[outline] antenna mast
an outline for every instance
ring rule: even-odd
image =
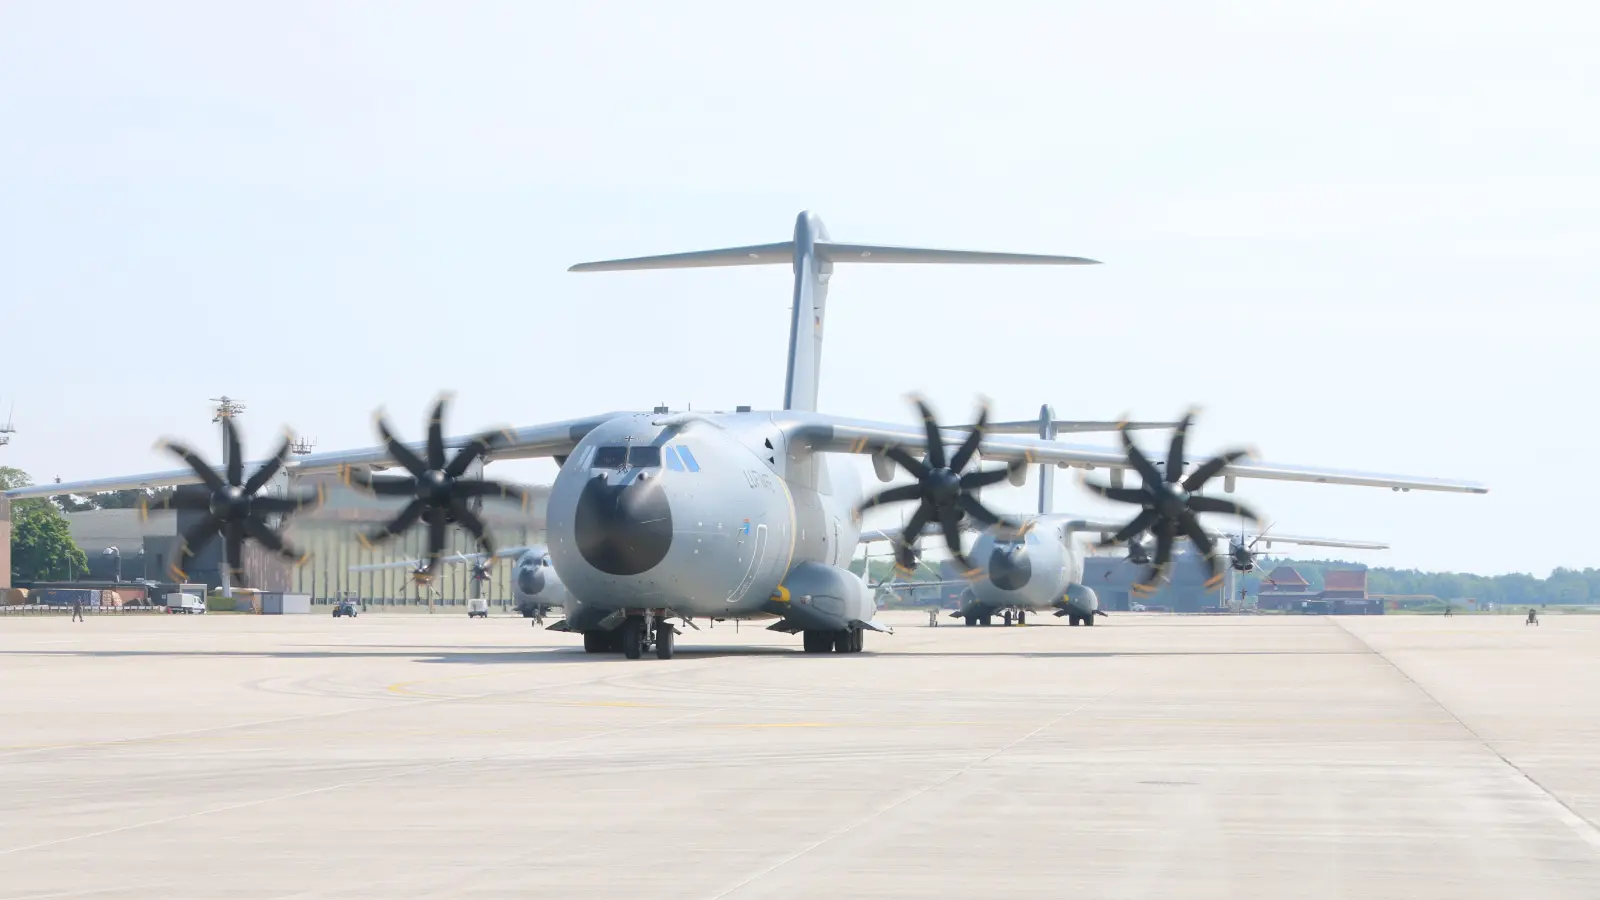
[[[244,412],[246,408],[243,403],[223,394],[220,398],[211,398],[211,402],[215,403],[213,423],[217,423],[226,418],[233,418]]]

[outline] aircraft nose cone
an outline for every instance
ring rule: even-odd
[[[988,565],[990,581],[1002,590],[1015,591],[1026,585],[1031,577],[1031,562],[1025,548],[997,548],[992,553]]]
[[[622,576],[637,575],[652,569],[664,559],[670,547],[673,533],[671,512],[660,479],[645,475],[619,485],[608,483],[604,476],[596,476],[585,485],[578,502],[574,522],[574,535],[579,552],[588,564],[603,573]]]
[[[531,596],[540,593],[545,585],[544,573],[537,567],[530,566],[518,569],[516,576],[517,589],[523,594]]]

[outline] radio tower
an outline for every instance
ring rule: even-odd
[[[215,405],[213,423],[218,423],[235,418],[245,410],[244,404],[223,394],[220,398],[210,398]],[[219,577],[221,590],[224,597],[229,598],[233,597],[228,569],[226,565],[220,565],[219,570]],[[224,441],[223,456],[223,465],[227,466],[230,461],[227,457],[230,450]]]
[[[213,423],[217,423],[226,418],[233,418],[245,411],[245,404],[224,395],[218,398],[211,398],[211,402],[215,403]]]

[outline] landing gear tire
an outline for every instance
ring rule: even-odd
[[[965,616],[965,627],[974,627],[977,623],[977,617],[971,615]]]
[[[1083,623],[1080,615],[1074,612],[1069,614],[1069,625],[1075,627]]]
[[[621,627],[621,641],[623,654],[627,659],[634,660],[641,659],[644,641],[642,618],[629,618]]]
[[[1087,627],[1095,624],[1096,615],[1092,612],[1083,616],[1083,625]]]
[[[1016,615],[1016,625],[1026,625],[1026,611],[1018,611]]]
[[[655,649],[657,658],[663,660],[671,659],[674,652],[675,632],[672,626],[665,621],[660,621],[656,626]]]
[[[1003,625],[1008,627],[1013,624],[1013,617],[1012,612],[1008,611],[1002,614],[1002,619]]]
[[[838,632],[833,635],[833,651],[837,653],[847,653],[852,652],[852,632],[849,628]]]
[[[865,629],[856,629],[851,632],[852,637],[850,653],[859,653],[863,651],[864,647],[864,643]]]
[[[808,630],[802,633],[804,653],[823,653],[832,651],[832,636],[830,632]]]
[[[985,614],[980,617],[981,627],[990,627],[992,624],[992,614]]]
[[[586,653],[594,654],[606,652],[612,650],[611,633],[600,631],[590,631],[583,634],[584,649]]]

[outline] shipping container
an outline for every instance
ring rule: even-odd
[[[259,595],[260,599],[260,613],[266,615],[309,614],[311,610],[310,595],[284,593],[264,592]]]

